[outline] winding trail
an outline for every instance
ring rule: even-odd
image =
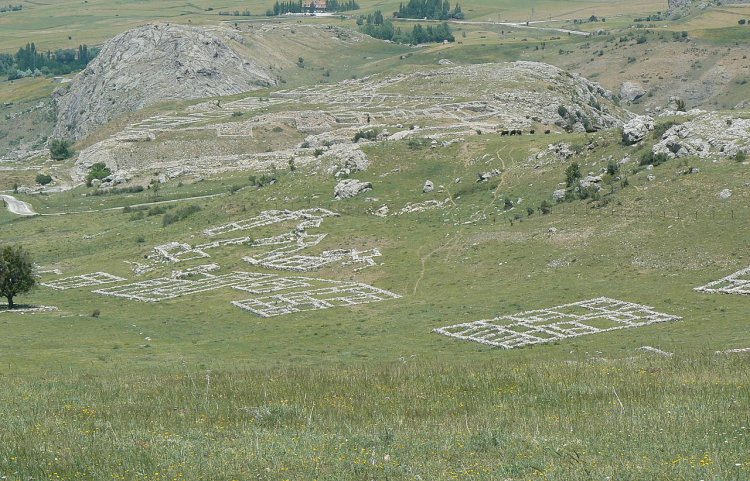
[[[17,215],[26,216],[34,216],[39,214],[34,211],[32,206],[26,202],[17,200],[14,196],[8,195],[0,194],[0,198],[8,210],[10,212]]]

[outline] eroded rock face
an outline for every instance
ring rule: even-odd
[[[136,111],[148,105],[165,100],[192,99],[235,94],[274,85],[276,81],[270,72],[256,63],[242,58],[219,37],[200,28],[180,25],[155,24],[141,27],[122,33],[106,43],[98,55],[74,80],[71,87],[66,93],[57,96],[58,120],[52,137],[78,140],[122,113]]]
[[[625,82],[621,85],[620,94],[621,98],[626,101],[631,102],[635,101],[641,98],[646,92],[640,84],[633,82]]]
[[[641,141],[654,129],[654,119],[649,116],[638,116],[626,123],[623,127],[623,140],[626,145],[632,145]]]
[[[677,157],[696,156],[701,158],[722,157],[734,157],[740,152],[750,152],[750,119],[736,118],[726,115],[711,113],[699,116],[690,121],[672,127],[664,133],[660,141],[653,146],[653,154],[665,154],[671,158]]]

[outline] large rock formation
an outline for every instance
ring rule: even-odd
[[[678,157],[696,156],[702,158],[736,157],[739,152],[750,152],[750,119],[736,118],[724,114],[714,113],[709,113],[682,124],[673,126],[664,133],[660,141],[654,145],[652,150],[654,154],[664,154],[671,158]]]
[[[622,134],[623,142],[627,145],[632,145],[641,141],[652,131],[653,131],[655,126],[653,117],[647,116],[639,116],[632,119],[623,126],[623,136]]]
[[[78,140],[122,113],[134,111],[163,100],[192,99],[234,94],[274,85],[276,80],[267,70],[256,63],[242,58],[219,37],[200,28],[178,25],[156,24],[141,27],[122,33],[106,43],[98,55],[74,80],[68,92],[57,98],[58,118],[53,137]]]
[[[693,6],[704,8],[713,5],[739,4],[750,3],[750,0],[668,0],[668,4],[669,10],[673,12],[675,11],[687,9]]]

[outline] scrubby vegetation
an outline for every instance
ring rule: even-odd
[[[52,139],[49,144],[50,158],[54,160],[64,160],[69,158],[73,156],[74,152],[72,149],[72,145],[70,141],[62,139]]]
[[[97,162],[90,167],[88,173],[86,177],[86,185],[90,187],[92,184],[93,180],[100,180],[104,179],[109,176],[112,172],[105,164],[101,162]]]

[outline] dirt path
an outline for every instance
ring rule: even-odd
[[[522,29],[536,30],[545,31],[568,34],[582,36],[591,36],[590,32],[553,27],[541,26],[537,26],[547,22],[540,21],[522,22],[505,22],[483,21],[452,20],[451,23],[460,24],[483,25],[489,25],[504,26]]]
[[[212,198],[227,195],[227,193],[218,193],[216,194],[209,194],[205,195],[159,201],[156,201],[144,203],[134,204],[126,206],[113,207],[95,210],[75,211],[52,213],[44,213],[38,215],[47,216],[59,216],[75,214],[93,213],[102,212],[121,210],[126,207],[135,208],[145,207],[162,204],[173,203],[203,199]]]
[[[2,194],[0,197],[8,210],[10,212],[17,215],[26,216],[31,216],[38,215],[38,213],[34,211],[32,206],[25,202],[17,200],[16,198],[10,195],[6,195]]]
[[[426,264],[427,260],[435,254],[443,250],[452,248],[456,243],[460,241],[463,237],[460,233],[456,233],[456,234],[443,243],[435,249],[424,256],[420,258],[421,268],[420,274],[414,286],[413,290],[413,294],[416,294],[420,283],[423,279],[425,275],[426,271]],[[418,254],[420,253],[422,248],[420,247]]]

